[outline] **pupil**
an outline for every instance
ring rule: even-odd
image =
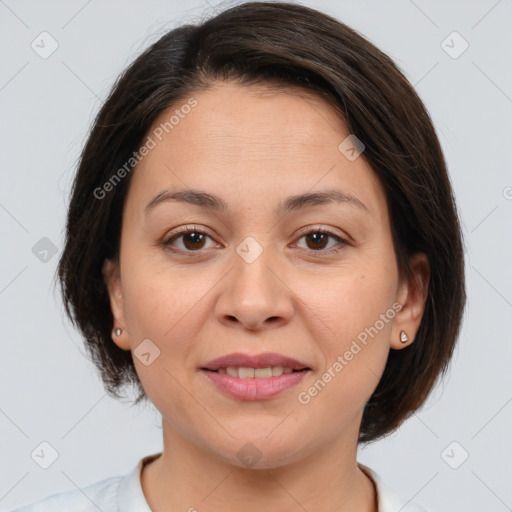
[[[322,240],[327,238],[325,234],[321,233],[315,233],[309,236],[314,240],[314,244],[318,244],[319,242],[321,245]],[[323,248],[323,245],[322,247],[319,248]]]
[[[198,249],[197,244],[200,244],[204,236],[202,233],[194,232],[190,233],[189,233],[184,237],[185,243],[188,249],[189,248],[187,244],[187,241],[193,240],[192,241],[193,248]]]

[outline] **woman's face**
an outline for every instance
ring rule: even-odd
[[[378,384],[390,349],[400,349],[399,332],[404,328],[412,342],[421,318],[423,303],[399,277],[383,187],[363,157],[351,150],[349,134],[330,105],[319,98],[302,92],[271,92],[260,87],[218,83],[163,112],[150,131],[149,150],[133,174],[123,214],[119,269],[109,262],[105,268],[115,325],[123,328],[123,334],[114,340],[121,348],[133,350],[136,369],[148,397],[163,416],[165,430],[224,461],[243,467],[244,450],[257,452],[258,467],[272,467],[297,460],[335,443],[344,448],[355,447],[364,405]],[[220,388],[204,368],[214,359],[237,352],[251,356],[270,352],[296,359],[308,368],[294,384],[272,395],[268,383],[252,383],[245,397]],[[225,208],[214,208],[211,199],[202,205],[170,199],[169,193],[193,190],[215,196]],[[288,200],[295,196],[329,192],[328,200]],[[230,377],[242,394],[249,382]],[[297,377],[284,376],[271,378],[278,382]],[[215,380],[228,381],[228,377],[215,373]],[[193,234],[177,232],[188,225]],[[331,200],[335,190],[339,200]]]

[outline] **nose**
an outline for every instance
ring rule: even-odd
[[[234,267],[222,282],[223,287],[216,303],[215,313],[219,321],[228,327],[252,330],[264,330],[284,325],[289,322],[293,315],[294,309],[293,292],[287,283],[285,274],[272,255],[269,250],[264,250],[255,260],[250,262],[236,254],[234,256]]]

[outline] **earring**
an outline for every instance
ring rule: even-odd
[[[400,333],[400,339],[401,343],[407,343],[409,340],[409,338],[407,334],[404,330],[401,330]]]
[[[116,328],[115,331],[114,330],[116,336],[119,337],[122,333],[122,329],[120,328]]]

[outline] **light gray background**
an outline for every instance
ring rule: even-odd
[[[226,2],[194,0],[28,2],[0,1],[0,33],[2,52],[0,78],[2,186],[0,192],[1,251],[0,302],[2,317],[0,431],[1,439],[0,508],[9,509],[59,491],[74,489],[111,476],[124,474],[142,457],[162,449],[158,413],[150,407],[136,409],[108,398],[92,365],[85,358],[80,338],[64,319],[59,296],[53,291],[52,280],[62,245],[63,226],[71,178],[90,123],[118,73],[143,49],[169,29],[230,4]],[[437,512],[506,511],[512,508],[512,453],[510,437],[512,414],[511,344],[512,282],[512,176],[510,158],[512,123],[512,1],[330,1],[302,1],[334,16],[363,34],[395,60],[419,93],[431,113],[447,159],[462,218],[467,248],[468,306],[459,345],[448,376],[430,397],[427,404],[392,436],[361,451],[359,460],[376,470],[396,490]],[[50,442],[60,456],[46,471],[33,462],[31,453],[43,441]],[[42,31],[48,31],[60,47],[44,60],[30,46]],[[455,60],[440,45],[455,30],[469,43],[469,48]],[[45,263],[34,255],[31,248],[43,237],[48,237],[59,251]],[[460,40],[447,40],[453,52],[460,48]],[[466,450],[470,456],[457,470],[450,467],[461,462]],[[454,440],[459,444],[444,451]]]

